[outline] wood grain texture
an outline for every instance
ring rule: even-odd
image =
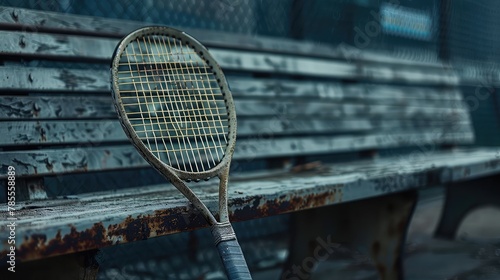
[[[400,158],[393,157],[377,160],[368,160],[328,165],[323,173],[294,174],[292,178],[289,172],[267,176],[249,174],[232,178],[229,195],[229,210],[232,221],[239,221],[357,200],[434,185],[441,185],[462,180],[468,180],[487,175],[500,172],[500,159],[496,158],[494,149],[469,149],[465,150],[434,152],[424,157],[402,162]],[[18,202],[18,236],[46,236],[38,246],[46,249],[50,240],[70,240],[74,234],[90,232],[97,223],[102,230],[102,240],[87,243],[79,250],[86,250],[134,241],[133,235],[123,234],[124,230],[133,228],[146,229],[139,232],[142,239],[198,228],[205,225],[194,221],[187,222],[177,213],[188,213],[192,210],[189,205],[169,183],[103,193],[82,195],[73,200],[61,200]],[[216,210],[217,182],[211,181],[192,185],[195,191],[211,210]],[[34,252],[23,255],[24,260],[42,258],[47,256]],[[21,239],[20,247],[29,249],[33,239]],[[0,206],[0,218],[7,219],[6,204]],[[1,224],[0,231],[6,231],[6,224]],[[7,244],[3,243],[2,251],[7,249]],[[169,223],[167,227],[161,221],[165,220]],[[397,163],[399,168],[394,168]],[[62,254],[70,252],[58,252]]]
[[[251,97],[269,97],[273,96],[282,97],[328,99],[340,101],[345,100],[379,100],[385,104],[392,104],[396,101],[400,103],[418,101],[427,102],[431,107],[434,102],[451,100],[460,101],[462,98],[458,89],[454,88],[444,88],[420,87],[416,85],[408,86],[382,85],[366,83],[352,84],[345,84],[333,82],[305,81],[297,81],[286,79],[270,79],[248,78],[228,74],[227,78],[234,96]],[[42,91],[50,91],[54,93],[77,91],[104,93],[108,94],[110,90],[110,80],[109,71],[103,70],[89,70],[50,68],[22,67],[0,67],[0,90],[7,92],[0,95],[19,90]]]
[[[29,91],[33,90],[42,91],[50,91],[54,90],[61,91],[80,91],[105,92],[109,93],[110,88],[109,71],[70,69],[42,68],[24,67],[0,67],[0,90],[16,91]]]
[[[116,118],[117,115],[113,106],[111,95],[101,96],[91,96],[87,95],[75,96],[67,96],[63,94],[58,95],[26,96],[0,96],[0,120],[10,120],[12,121],[22,119],[91,119]]]
[[[355,64],[344,61],[276,54],[212,48],[210,52],[223,69],[228,70],[289,74],[341,79],[359,79],[418,84],[445,85],[455,85],[458,81],[456,76],[450,71],[446,69],[433,68],[425,69],[415,68],[410,65],[386,64],[371,63],[367,64]],[[113,39],[39,33],[23,33],[8,31],[0,31],[0,35],[4,39],[0,43],[0,52],[10,56],[14,55],[22,57],[36,57],[42,59],[81,61],[98,61],[108,64],[119,40]]]
[[[202,30],[183,28],[184,31],[198,39],[204,44],[210,47],[216,47],[284,53],[335,59],[381,63],[406,64],[410,63],[414,66],[426,68],[437,68],[442,69],[448,67],[439,62],[410,61],[396,58],[390,55],[385,55],[367,50],[360,51],[353,47],[341,45],[337,47],[309,42],[301,42],[284,38],[276,38],[264,36],[249,36],[238,34],[207,30]],[[6,29],[13,29],[28,32],[46,32],[62,34],[70,34],[116,38],[121,38],[132,31],[144,26],[143,22],[84,16],[6,7],[0,7],[0,27]]]
[[[450,71],[443,69],[416,69],[408,66],[394,65],[364,64],[356,64],[339,61],[311,58],[295,57],[277,54],[273,55],[258,53],[246,53],[230,50],[219,51],[211,49],[211,52],[223,69],[236,70],[241,70],[299,75],[341,79],[350,79],[373,80],[381,82],[389,82],[436,85],[456,85],[459,79]]]
[[[469,131],[463,131],[444,132],[440,129],[432,132],[420,133],[409,133],[375,134],[364,136],[315,137],[287,138],[275,138],[259,137],[242,140],[237,143],[234,155],[234,159],[251,161],[258,158],[264,158],[284,156],[309,155],[351,151],[363,149],[401,147],[425,144],[438,145],[448,143],[471,143],[474,139],[474,135]],[[3,152],[0,161],[0,166],[4,169],[11,165],[16,166],[17,176],[25,176],[58,174],[72,172],[82,172],[144,167],[148,166],[133,146],[129,145],[102,146],[97,143],[95,148],[92,143],[82,143],[75,148],[47,149],[32,151],[17,151]]]
[[[444,88],[420,87],[416,85],[404,86],[365,83],[347,84],[332,82],[300,80],[301,81],[282,79],[266,79],[235,77],[228,74],[228,80],[235,96],[262,97],[276,96],[286,98],[312,98],[324,100],[334,100],[338,101],[349,100],[370,100],[370,102],[379,100],[383,104],[393,104],[389,102],[397,101],[402,103],[406,101],[411,102],[414,100],[425,102],[428,100],[437,101],[461,100],[462,98],[459,90],[455,88]],[[432,106],[433,101],[428,104]]]
[[[112,53],[118,42],[116,39],[96,38],[81,36],[72,36],[57,34],[33,33],[20,32],[0,31],[0,36],[2,39],[0,42],[0,50],[5,55],[35,56],[36,57],[52,57],[58,60],[65,60],[63,59],[73,60],[110,61]]]
[[[236,93],[235,100],[236,112],[239,117],[267,117],[292,122],[304,117],[311,118],[329,118],[335,121],[346,119],[355,119],[366,118],[375,120],[392,120],[396,117],[401,120],[414,120],[418,122],[440,120],[449,120],[455,116],[453,120],[459,121],[468,119],[468,110],[461,100],[446,100],[390,99],[370,100],[347,97],[339,100],[331,99],[314,99],[306,100],[302,98],[284,98],[271,95],[267,97],[245,98]],[[51,96],[0,96],[0,120],[29,119],[77,119],[82,118],[89,119],[116,118],[111,96],[90,96],[86,95],[80,96],[66,96],[62,94]]]
[[[336,120],[308,118],[286,119],[272,119],[238,118],[238,137],[268,138],[283,135],[291,135],[320,134],[334,133],[338,134],[361,133],[365,135],[378,134],[385,132],[390,133],[397,131],[401,133],[408,132],[418,133],[433,132],[442,132],[465,131],[470,130],[471,123],[466,120],[452,122],[434,121],[430,115],[429,119],[413,120],[380,120],[360,119]],[[54,144],[81,144],[85,143],[102,144],[119,141],[127,142],[128,140],[118,120],[82,120],[64,121],[42,120],[40,121],[28,121],[0,122],[0,147],[15,146],[21,148],[27,145]]]

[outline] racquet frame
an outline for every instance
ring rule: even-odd
[[[131,33],[124,38],[120,42],[114,52],[110,71],[111,75],[112,95],[114,102],[120,121],[125,132],[133,144],[141,154],[143,158],[172,183],[200,212],[211,226],[214,237],[217,243],[223,240],[228,240],[236,237],[229,222],[227,203],[227,188],[230,164],[234,150],[236,138],[236,117],[234,104],[230,90],[225,77],[220,67],[202,44],[189,35],[183,32],[172,28],[160,26],[151,26],[139,29]],[[228,116],[228,127],[227,144],[223,158],[217,165],[208,170],[195,172],[180,170],[168,165],[153,154],[137,135],[132,125],[128,119],[120,96],[120,92],[118,84],[118,66],[120,62],[121,56],[129,44],[138,38],[151,35],[168,36],[174,39],[178,39],[184,44],[191,47],[208,65],[216,79],[224,98]],[[219,184],[219,222],[215,217],[195,193],[186,185],[184,181],[194,181],[207,180],[213,177],[218,177],[220,181]]]

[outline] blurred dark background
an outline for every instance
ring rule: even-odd
[[[48,11],[139,21],[185,28],[215,30],[248,35],[281,37],[352,49],[363,52],[382,53],[419,63],[440,62],[451,65],[461,78],[462,92],[470,108],[476,134],[475,146],[498,146],[500,142],[500,100],[497,89],[500,85],[500,1],[488,0],[318,0],[311,1],[303,0],[192,0],[160,1],[148,0],[138,1],[124,0],[110,1],[88,0],[2,0],[1,5]],[[500,279],[500,210],[491,208],[478,210],[462,224],[457,242],[443,242],[434,240],[431,236],[443,204],[443,192],[438,189],[424,190],[411,227],[408,240],[408,258],[405,264],[408,279]],[[203,270],[219,257],[212,247],[208,231],[201,230],[193,233],[185,233],[104,249],[100,256],[102,272],[99,279],[158,279],[150,271],[158,271],[164,279],[188,279],[193,274],[186,270],[185,263],[198,263],[199,267],[190,264],[189,268]],[[259,220],[253,224],[239,223],[235,227],[247,257],[259,259],[262,271],[255,275],[257,279],[277,279],[279,265],[286,257],[288,215]],[[344,269],[348,265],[356,269],[357,259],[349,259],[345,262],[319,266],[319,279],[376,279],[374,271],[361,273]],[[188,254],[194,239],[199,246],[208,248],[203,254],[194,258]],[[223,279],[224,274],[214,273],[205,279]],[[160,176],[147,178],[153,182],[163,180]],[[77,175],[62,183],[79,180]],[[275,236],[264,241],[258,236]],[[406,13],[401,15],[396,7],[402,8]],[[251,165],[260,165],[257,160]]]

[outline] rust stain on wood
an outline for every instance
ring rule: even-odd
[[[15,255],[20,259],[24,260],[37,259],[42,257],[46,257],[77,252],[87,250],[91,248],[103,247],[111,244],[113,242],[105,240],[105,229],[102,223],[96,223],[91,228],[79,231],[74,227],[72,225],[69,233],[63,236],[62,235],[60,230],[55,237],[48,239],[46,235],[42,234],[34,234],[25,237],[23,242],[18,248]]]
[[[307,195],[281,196],[272,200],[269,200],[262,196],[255,196],[247,198],[233,199],[229,206],[235,210],[230,212],[230,217],[231,221],[240,221],[259,217],[270,216],[293,211],[304,209],[317,207],[340,201],[341,193],[341,189],[336,189],[321,193],[315,193]],[[234,209],[233,205],[243,205],[245,206]]]
[[[63,234],[62,232],[68,229],[63,225],[54,237],[35,233],[25,237],[16,252],[16,258],[21,261],[27,261],[110,246],[117,244],[131,242],[174,233],[191,230],[208,226],[207,222],[197,213],[183,206],[164,210],[156,210],[151,214],[134,216],[129,216],[119,223],[106,223],[105,220],[95,223],[88,228],[78,228],[73,225],[69,225],[69,233]],[[266,201],[263,196],[254,196],[232,200],[232,209],[230,217],[231,221],[239,221],[288,212],[296,210],[321,206],[330,203],[336,199],[341,191],[337,190],[303,196],[299,194],[291,196],[281,196],[273,200]],[[2,251],[0,254],[6,255],[7,251]]]

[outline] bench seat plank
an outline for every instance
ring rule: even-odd
[[[471,143],[474,139],[474,134],[469,130],[462,132],[455,131],[447,133],[440,130],[436,132],[416,133],[382,133],[363,136],[340,136],[336,137],[318,136],[310,136],[298,138],[273,138],[267,139],[251,138],[238,141],[233,158],[238,160],[288,156],[309,155],[377,148],[383,148],[411,146],[426,144],[438,145],[450,143]],[[109,170],[128,168],[136,168],[149,166],[142,158],[132,145],[126,145],[102,146],[98,143],[84,143],[72,148],[49,149],[30,151],[6,151],[2,153],[0,178],[5,178],[7,166],[12,165],[16,167],[18,176],[37,176],[67,173]]]
[[[488,175],[500,171],[499,151],[492,149],[466,149],[423,153],[423,157],[409,158],[405,161],[400,158],[389,158],[342,163],[324,166],[320,172],[313,171],[296,174],[291,178],[289,173],[285,172],[271,174],[271,179],[267,176],[247,174],[231,177],[229,196],[230,217],[232,221],[239,221],[362,199],[415,188],[444,184]],[[169,184],[158,185],[113,192],[81,195],[74,199],[19,202],[16,241],[20,244],[16,253],[16,259],[23,261],[109,246],[198,228],[207,226],[204,220],[195,214],[185,199]],[[207,204],[210,209],[216,209],[217,184],[214,180],[193,185],[195,191]],[[7,219],[6,205],[1,205],[0,218]],[[3,243],[0,251],[5,254],[7,244]],[[0,231],[6,231],[6,225],[1,224]],[[393,168],[396,162],[401,168]]]

